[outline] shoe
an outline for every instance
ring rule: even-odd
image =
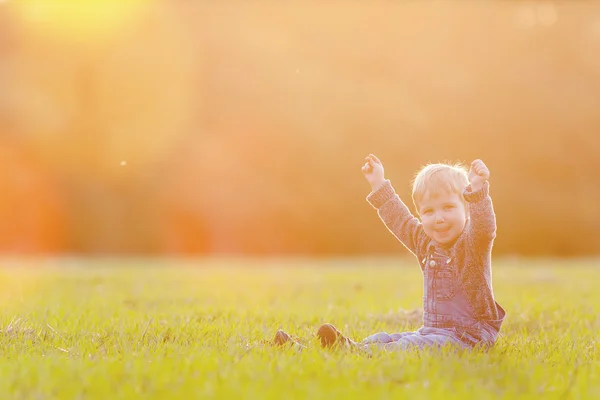
[[[328,323],[323,325],[318,329],[317,336],[319,337],[322,347],[331,347],[337,342],[338,338],[342,334],[331,324]]]
[[[276,345],[280,346],[285,344],[293,340],[290,335],[285,332],[282,330],[278,330],[275,335],[273,342]]]
[[[347,347],[351,347],[357,345],[352,340],[346,337],[330,323],[328,323],[321,326],[318,331],[317,334],[321,342],[321,346],[329,348],[335,345],[342,345]]]
[[[307,348],[306,347],[291,337],[289,334],[282,330],[278,330],[275,335],[274,340],[273,338],[272,344],[276,346],[282,346],[287,344],[291,344],[291,347],[295,349],[299,352]]]

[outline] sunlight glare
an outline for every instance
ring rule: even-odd
[[[558,13],[553,3],[530,4],[526,3],[517,7],[516,20],[518,24],[524,27],[530,28],[538,26],[549,27],[555,24],[558,19]]]
[[[551,3],[547,3],[545,4],[541,4],[537,6],[537,21],[539,25],[546,26],[552,26],[557,22],[558,18],[558,14],[555,6]]]
[[[42,33],[56,35],[67,38],[90,39],[103,38],[112,33],[117,32],[142,11],[143,6],[149,4],[151,0],[130,0],[126,1],[114,0],[88,0],[84,1],[66,0],[22,0],[15,3],[21,17],[32,28],[39,29]]]

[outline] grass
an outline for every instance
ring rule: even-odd
[[[142,398],[146,399],[235,398],[279,399],[284,398],[390,398],[404,396],[451,399],[488,398],[516,399],[537,397],[547,399],[600,398],[600,351],[597,344],[600,327],[600,268],[595,260],[496,260],[494,267],[495,296],[508,312],[498,344],[490,351],[425,351],[368,356],[342,351],[321,350],[313,336],[320,323],[330,322],[357,340],[377,331],[400,332],[420,327],[422,282],[416,263],[409,259],[264,260],[224,259],[188,260],[100,260],[62,259],[58,260],[5,260],[0,263],[0,388],[3,398],[64,399]],[[303,339],[310,349],[299,353],[292,348],[276,349],[265,343],[280,327]]]

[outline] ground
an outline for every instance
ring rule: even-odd
[[[113,399],[138,397],[146,399],[235,398],[279,399],[286,398],[369,399],[398,397],[458,399],[505,398],[583,399],[600,397],[600,353],[597,334],[600,330],[600,264],[599,260],[494,259],[494,287],[497,301],[508,311],[498,344],[490,351],[397,353],[368,356],[344,351],[321,350],[313,336],[320,324],[330,322],[356,340],[378,331],[399,332],[420,327],[422,283],[417,263],[410,258],[312,259],[65,259],[5,259],[0,262],[0,393],[9,398]],[[309,347],[306,351],[274,348],[266,343],[280,327],[299,338]]]

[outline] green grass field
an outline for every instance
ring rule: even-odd
[[[495,260],[494,283],[496,298],[508,312],[498,344],[490,351],[439,352],[431,351],[373,355],[320,349],[313,335],[320,324],[329,321],[357,340],[377,331],[400,332],[420,327],[422,280],[417,264],[410,259],[263,260],[219,259],[177,261],[159,260],[62,260],[5,260],[0,263],[0,302],[2,309],[0,325],[0,392],[3,398],[49,399],[168,398],[311,398],[433,398],[454,399],[521,398],[568,399],[600,398],[600,351],[597,344],[600,327],[600,266],[597,260]],[[302,352],[274,348],[265,343],[279,327],[303,339],[310,348]]]

